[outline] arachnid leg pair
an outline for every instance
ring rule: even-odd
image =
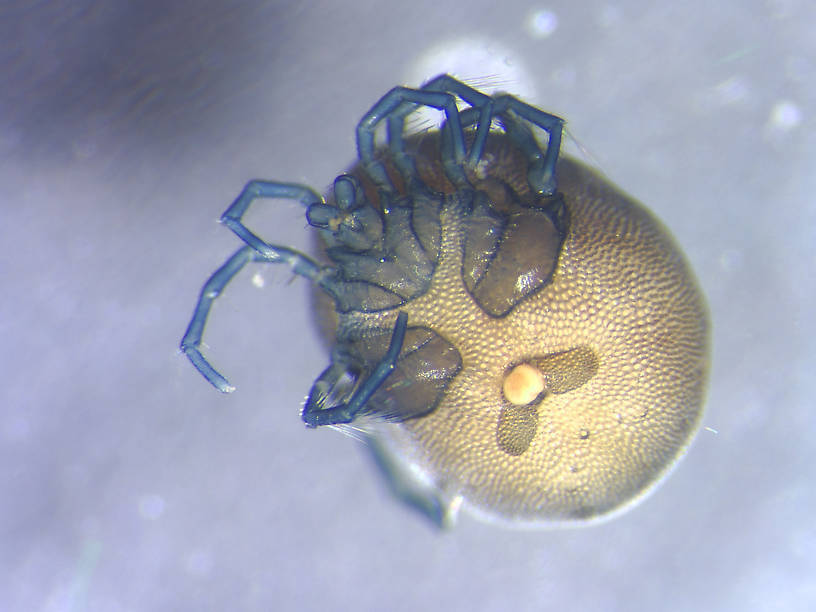
[[[294,273],[309,279],[333,298],[338,312],[375,312],[397,307],[424,293],[438,255],[438,211],[443,197],[423,184],[404,139],[405,117],[423,105],[445,111],[445,121],[441,128],[441,152],[445,174],[454,186],[466,190],[470,187],[465,171],[480,164],[494,119],[500,123],[528,160],[528,180],[534,192],[548,197],[556,192],[555,168],[559,151],[563,120],[506,95],[488,96],[444,74],[415,90],[397,86],[380,99],[357,125],[357,145],[361,166],[379,191],[379,206],[367,201],[358,180],[345,174],[335,181],[333,204],[329,204],[310,188],[300,185],[252,180],[220,219],[246,244],[216,271],[203,288],[190,323],[181,343],[181,349],[205,378],[223,393],[234,389],[201,353],[202,334],[213,302],[247,262],[288,264]],[[337,350],[331,364],[314,383],[303,412],[303,420],[311,426],[352,422],[396,367],[402,349],[408,327],[407,313],[398,312],[387,349],[364,377],[338,397],[338,383],[354,366]],[[251,204],[260,199],[286,199],[299,201],[306,207],[309,224],[320,230],[329,247],[328,255],[336,265],[323,265],[293,249],[266,242],[244,225],[242,219]],[[409,206],[401,205],[389,173],[376,154],[375,133],[382,120],[386,120],[388,145],[394,163],[406,185],[416,194]],[[543,152],[522,119],[547,131],[549,143]],[[411,366],[414,381],[428,376],[420,366]],[[475,131],[468,151],[466,129]],[[418,218],[436,219],[419,228]],[[458,110],[457,98],[469,105],[465,110]],[[451,367],[446,375],[448,381],[457,369]],[[338,399],[338,404],[327,405],[329,399]]]

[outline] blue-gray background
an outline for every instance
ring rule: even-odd
[[[814,507],[813,308],[816,75],[816,10],[808,0],[728,2],[410,2],[67,2],[3,2],[0,11],[0,458],[0,607],[4,610],[633,610],[804,610],[816,607]],[[243,273],[219,302],[207,338],[213,360],[239,388],[233,396],[220,396],[176,350],[202,282],[239,244],[216,220],[249,177],[303,181],[322,191],[354,157],[353,128],[363,112],[394,84],[415,84],[443,70],[510,91],[568,118],[571,135],[610,177],[659,213],[683,245],[710,300],[714,326],[713,369],[705,425],[687,457],[663,487],[630,513],[589,529],[543,532],[506,531],[465,518],[454,532],[442,535],[392,498],[359,443],[331,431],[308,431],[298,419],[303,397],[328,358],[312,324],[306,283],[273,266]],[[303,212],[294,204],[257,209],[251,220],[271,242],[309,246]]]

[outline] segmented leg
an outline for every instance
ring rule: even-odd
[[[268,244],[247,228],[242,222],[242,218],[252,203],[259,199],[281,199],[298,200],[305,206],[322,202],[322,198],[311,189],[303,185],[252,180],[248,183],[236,199],[221,217],[221,222],[231,229],[240,239],[271,261],[277,256],[276,252],[278,248]]]
[[[199,371],[223,393],[234,389],[200,352],[203,330],[213,302],[237,273],[249,262],[289,264],[294,273],[310,279],[334,298],[338,312],[358,311],[371,312],[396,307],[426,290],[423,281],[430,277],[439,249],[439,196],[430,193],[418,178],[412,156],[406,152],[403,136],[405,117],[422,105],[444,110],[446,118],[441,128],[441,151],[446,174],[457,187],[470,187],[463,168],[479,163],[494,118],[499,120],[506,132],[528,156],[530,185],[538,194],[551,195],[556,192],[555,167],[559,151],[563,121],[507,95],[487,96],[447,75],[440,75],[417,90],[399,87],[389,91],[363,118],[357,126],[357,144],[361,164],[380,189],[379,211],[368,203],[355,179],[341,175],[335,183],[335,206],[328,206],[316,192],[301,185],[251,180],[221,219],[247,246],[234,253],[209,279],[201,294],[180,347]],[[271,198],[299,200],[306,207],[310,224],[322,230],[337,268],[321,265],[298,251],[267,243],[243,224],[242,217],[255,200]],[[313,425],[346,422],[360,412],[394,367],[405,333],[405,321],[401,314],[395,326],[391,347],[369,378],[359,386],[349,402],[326,408],[322,406],[337,382],[348,370],[339,358],[316,382],[303,416],[312,419]],[[387,122],[388,141],[394,163],[405,180],[414,202],[392,206],[394,188],[382,163],[375,159],[375,129],[384,118]],[[516,119],[520,118],[540,127],[550,134],[546,153],[542,153],[528,125]],[[470,151],[466,150],[465,128],[476,127]],[[460,112],[456,104],[457,97],[471,106]]]
[[[221,218],[247,245],[234,253],[210,278],[202,289],[190,323],[182,339],[180,347],[194,365],[211,384],[225,394],[235,389],[209,362],[203,355],[200,348],[204,328],[213,302],[237,273],[247,264],[251,262],[288,264],[295,274],[306,277],[324,288],[333,286],[332,268],[322,266],[307,256],[290,248],[268,244],[243,225],[241,219],[251,203],[258,198],[281,198],[298,200],[307,205],[321,201],[320,197],[307,187],[292,184],[251,181]]]
[[[395,87],[386,94],[367,112],[357,125],[357,142],[358,154],[365,170],[382,191],[389,193],[393,192],[394,188],[382,163],[374,159],[375,151],[375,134],[377,126],[383,119],[387,119],[405,103],[436,108],[445,112],[447,124],[451,126],[453,142],[452,147],[452,157],[458,163],[463,162],[465,151],[464,134],[459,123],[459,116],[455,96],[444,92],[418,90],[401,87]],[[405,163],[404,149],[400,149],[394,163],[400,165]],[[409,165],[399,168],[409,178],[416,174]]]
[[[366,380],[361,383],[351,396],[348,402],[326,407],[327,399],[335,395],[334,390],[339,381],[349,370],[339,358],[333,358],[332,363],[314,383],[302,415],[304,422],[311,427],[326,425],[350,423],[365,406],[368,401],[396,367],[397,359],[402,348],[406,333],[408,314],[400,310],[396,320],[388,349]]]
[[[476,123],[476,133],[465,163],[473,167],[479,162],[491,125],[491,120],[493,116],[493,98],[455,79],[449,75],[443,74],[438,76],[424,84],[421,89],[425,91],[439,91],[449,93],[456,96],[469,104],[472,110],[477,112],[479,119]],[[402,135],[405,117],[417,108],[416,104],[405,102],[393,112],[389,119],[389,144],[393,153],[404,149]],[[451,132],[446,135],[444,143],[446,170],[454,184],[460,185],[457,179],[459,173],[446,166],[460,163],[452,153],[452,144],[460,140],[460,133]],[[443,130],[451,125],[446,122]],[[462,131],[461,140],[464,141],[464,135]]]
[[[374,159],[374,136],[377,126],[383,119],[387,120],[388,143],[395,164],[409,185],[418,184],[413,158],[406,152],[403,138],[405,117],[422,105],[445,110],[446,120],[441,128],[443,166],[447,176],[458,189],[469,185],[463,169],[463,163],[472,167],[479,163],[494,117],[507,124],[512,115],[520,117],[546,131],[549,137],[546,152],[542,152],[537,142],[523,130],[508,133],[526,154],[530,165],[528,179],[533,191],[548,197],[556,192],[555,168],[560,148],[564,120],[559,117],[542,111],[506,94],[490,97],[443,73],[417,90],[400,87],[392,89],[362,118],[357,129],[358,152],[366,170],[378,186],[386,192],[391,192],[393,187],[382,164]],[[464,128],[475,125],[476,132],[470,151],[466,151]],[[457,97],[471,107],[459,112],[455,102]]]
[[[232,255],[209,279],[202,290],[190,323],[181,341],[181,349],[207,380],[222,392],[227,393],[234,390],[225,377],[218,372],[203,355],[200,348],[203,331],[213,303],[228,284],[245,265],[251,262],[288,264],[296,274],[306,277],[332,295],[339,305],[361,299],[359,285],[344,279],[338,279],[334,268],[321,265],[298,251],[265,242],[242,223],[242,218],[252,203],[258,198],[281,198],[298,200],[308,207],[310,223],[332,225],[338,218],[311,189],[298,185],[251,180],[222,217],[222,221],[247,244]],[[304,420],[311,426],[349,422],[364,408],[366,403],[393,370],[404,341],[407,325],[407,313],[399,312],[389,348],[367,379],[361,383],[348,402],[326,407],[327,398],[334,399],[337,382],[349,372],[341,358],[334,358],[331,365],[315,382],[303,415]],[[359,208],[374,211],[360,197],[360,187],[350,177],[337,178],[335,191],[339,210],[350,211]],[[371,240],[380,236],[381,231],[358,217],[351,217],[353,227],[340,242],[346,245],[356,239],[363,246],[370,246]],[[359,230],[372,235],[367,238],[354,238],[353,230]]]
[[[529,164],[528,180],[534,192],[546,196],[553,195],[557,189],[555,169],[559,153],[564,121],[562,118],[542,111],[506,94],[494,96],[493,117],[498,118],[505,128],[506,132],[527,155]],[[513,116],[518,116],[546,131],[549,136],[546,154],[542,152],[529,127],[514,120]],[[483,120],[481,112],[477,115],[472,109],[468,109],[460,116],[460,124],[463,128],[476,123],[481,126]]]

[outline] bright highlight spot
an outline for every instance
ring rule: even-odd
[[[788,101],[779,101],[773,107],[770,114],[769,122],[771,127],[781,131],[789,131],[799,125],[802,120],[802,114],[800,108],[792,102]]]
[[[558,26],[558,19],[555,13],[549,10],[542,9],[533,12],[528,19],[527,27],[529,32],[536,38],[545,38],[554,33]]]

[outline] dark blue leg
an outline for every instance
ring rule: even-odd
[[[368,173],[378,186],[386,192],[392,191],[393,187],[382,164],[374,159],[374,136],[377,126],[383,119],[387,120],[388,141],[394,163],[410,186],[418,183],[413,159],[406,152],[403,138],[405,117],[419,106],[427,106],[445,110],[446,120],[441,129],[442,155],[446,175],[459,188],[466,188],[469,184],[463,169],[463,163],[473,167],[480,161],[493,118],[504,119],[507,124],[511,113],[539,127],[548,133],[549,139],[546,152],[542,152],[534,137],[527,136],[524,127],[508,133],[525,153],[529,163],[528,179],[533,190],[542,195],[552,195],[556,190],[555,167],[560,150],[563,120],[556,116],[542,111],[508,95],[488,96],[447,75],[443,74],[431,80],[418,90],[396,87],[387,94],[361,119],[357,129],[358,153]],[[466,151],[464,128],[476,125],[476,133],[469,152]],[[457,97],[469,104],[470,108],[458,112],[455,102]]]
[[[393,191],[393,186],[382,163],[374,159],[375,147],[375,134],[377,126],[383,119],[389,119],[397,109],[406,103],[413,105],[422,105],[444,110],[446,117],[446,122],[450,127],[452,135],[452,155],[458,164],[464,160],[465,149],[464,136],[459,121],[459,114],[454,96],[448,93],[433,91],[415,90],[402,87],[396,87],[390,91],[377,102],[359,122],[357,128],[357,140],[358,154],[366,171],[378,187],[387,192]],[[414,174],[411,166],[404,165],[399,169],[410,177]],[[395,162],[399,164],[405,159],[401,156],[405,149],[395,145],[400,154]],[[393,136],[393,132],[389,130],[389,139]]]
[[[322,202],[322,198],[311,189],[302,185],[254,180],[248,183],[236,199],[221,217],[221,222],[228,226],[238,237],[272,262],[277,256],[278,247],[272,247],[247,228],[241,221],[242,217],[256,199],[287,199],[299,201],[305,206]]]
[[[559,153],[564,121],[562,118],[542,111],[508,95],[503,95],[495,97],[495,114],[500,115],[505,114],[509,111],[546,131],[549,137],[546,153],[542,153],[534,138],[526,138],[520,135],[509,134],[527,155],[530,166],[528,170],[528,180],[532,189],[539,194],[548,196],[554,194],[557,189],[557,183],[555,175],[555,168]]]
[[[253,233],[241,223],[241,218],[255,198],[275,198],[296,199],[307,205],[321,201],[320,197],[308,188],[298,185],[257,181],[251,181],[222,217],[222,221],[248,244],[236,252],[210,277],[201,292],[190,323],[182,339],[180,348],[195,366],[216,388],[225,393],[233,391],[234,387],[209,363],[200,350],[203,331],[213,302],[237,273],[249,262],[271,263],[281,263],[289,265],[294,273],[308,278],[323,288],[332,286],[331,273],[332,269],[321,265],[298,251],[284,247],[268,244]]]
[[[181,342],[180,348],[204,377],[213,384],[216,388],[225,393],[235,390],[222,375],[216,371],[203,356],[199,348],[203,332],[212,304],[222,291],[224,287],[247,262],[253,260],[257,254],[251,247],[245,246],[232,255],[209,279],[202,289],[191,320]]]
[[[475,166],[480,160],[491,125],[491,120],[494,114],[493,107],[493,98],[461,82],[446,74],[435,77],[421,88],[436,91],[446,91],[454,94],[465,101],[474,109],[478,110],[479,118],[477,124],[476,135],[467,159],[468,165]]]
[[[502,124],[507,134],[526,155],[529,163],[528,179],[534,192],[543,195],[552,195],[557,189],[555,174],[555,167],[559,153],[564,121],[559,117],[541,111],[508,95],[499,95],[494,98],[490,120],[497,118]],[[460,124],[463,129],[474,125],[483,126],[486,120],[483,109],[469,108],[460,112]],[[528,125],[520,122],[518,117],[545,130],[549,137],[546,154],[542,152]],[[478,148],[475,141],[468,157],[478,160],[483,152],[483,148]],[[444,137],[443,139],[443,157],[444,155]]]
[[[395,368],[404,340],[407,327],[407,312],[400,311],[397,317],[388,350],[368,377],[355,391],[348,402],[333,406],[325,407],[326,399],[334,396],[333,390],[340,379],[349,370],[342,361],[335,356],[329,368],[322,373],[313,386],[302,415],[304,422],[310,427],[317,427],[323,425],[350,423],[362,409]]]
[[[490,129],[493,102],[492,98],[460,82],[447,74],[443,74],[424,84],[420,91],[433,91],[447,93],[457,96],[479,111],[483,121],[478,121],[475,139],[467,158],[466,163],[474,165],[478,162]],[[388,115],[388,140],[392,155],[406,180],[415,175],[413,160],[406,154],[403,137],[405,117],[416,109],[419,105],[410,101],[404,101]],[[443,130],[446,174],[458,188],[470,186],[461,167],[463,160],[456,155],[456,146],[460,141],[464,144],[464,133],[460,130],[456,131],[455,125],[446,121]]]
[[[202,289],[191,320],[181,342],[180,348],[204,377],[220,391],[226,393],[234,391],[234,387],[211,365],[201,352],[200,346],[203,332],[212,304],[231,280],[249,262],[270,263],[288,263],[296,273],[318,282],[323,268],[318,264],[302,254],[290,249],[268,245],[268,249],[277,249],[272,258],[258,252],[249,246],[244,246],[232,255],[210,278]]]
[[[466,161],[459,152],[465,149],[465,136],[460,124],[446,120],[442,128],[442,140],[443,162],[446,174],[457,188],[468,188],[470,185],[463,170],[462,164],[475,165],[479,160],[490,129],[490,120],[493,115],[493,99],[444,73],[421,86],[420,92],[439,92],[455,96],[467,102],[473,109],[477,109],[482,119],[478,122],[474,141]],[[412,158],[406,154],[403,137],[405,117],[421,105],[434,106],[430,104],[418,103],[414,100],[404,100],[388,114],[388,140],[393,160],[407,181],[413,180],[416,175]]]

